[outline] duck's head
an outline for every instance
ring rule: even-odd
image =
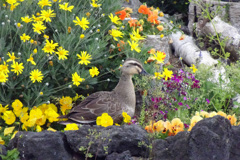
[[[122,67],[121,66],[121,70],[122,74],[134,75],[135,74],[144,74],[144,75],[148,74],[144,69],[142,63],[136,59],[132,58],[128,58],[130,59],[125,60]]]

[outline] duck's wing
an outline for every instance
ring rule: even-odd
[[[90,123],[95,122],[97,117],[102,115],[102,113],[108,113],[110,116],[115,117],[117,116],[115,115],[121,113],[122,109],[124,104],[120,102],[119,101],[114,93],[110,92],[100,91],[102,92],[97,92],[89,96],[83,101],[79,104],[74,107],[67,116],[67,118],[73,121],[80,123]]]

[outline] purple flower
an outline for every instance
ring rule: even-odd
[[[209,99],[206,99],[207,103],[209,104],[210,103]]]
[[[184,72],[181,68],[180,71],[179,69],[180,73],[184,73]]]
[[[186,128],[189,128],[189,125],[188,124],[184,124],[185,129]]]
[[[167,114],[164,114],[164,117],[163,117],[165,121],[167,118]]]
[[[155,102],[155,99],[153,97],[151,98],[152,102]]]
[[[162,111],[159,112],[164,115],[165,113]]]
[[[186,105],[189,110],[190,108],[188,104],[187,103]]]
[[[186,102],[187,98],[186,97],[183,98]]]
[[[178,109],[179,108],[175,108],[176,112]]]
[[[179,102],[178,105],[182,106],[184,104],[181,102]]]

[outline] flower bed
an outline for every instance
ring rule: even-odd
[[[240,90],[239,86],[239,62],[227,66],[219,63],[219,67],[225,67],[230,82],[223,87],[209,80],[213,75],[209,72],[211,68],[201,65],[197,67],[193,63],[190,67],[185,65],[180,56],[177,62],[181,67],[175,68],[174,64],[164,63],[166,55],[163,51],[144,46],[144,40],[147,35],[157,35],[161,38],[167,37],[176,31],[180,31],[181,26],[176,22],[171,21],[173,28],[160,21],[158,17],[164,17],[164,13],[153,7],[148,7],[144,4],[138,8],[138,19],[131,17],[132,9],[128,7],[120,9],[120,1],[113,2],[109,0],[64,2],[60,0],[23,1],[6,0],[1,7],[0,16],[1,21],[0,31],[1,35],[0,42],[0,80],[1,84],[0,91],[0,144],[8,144],[18,131],[29,131],[40,132],[44,130],[53,131],[79,130],[80,125],[70,124],[65,127],[57,123],[60,115],[65,115],[78,103],[91,93],[101,90],[111,90],[120,76],[119,69],[124,59],[131,57],[136,58],[143,62],[144,67],[151,75],[144,78],[134,77],[135,89],[143,91],[143,102],[140,113],[131,118],[126,112],[122,113],[124,122],[116,125],[108,114],[104,113],[96,119],[96,124],[105,127],[113,125],[119,126],[125,124],[132,125],[139,124],[157,139],[175,135],[186,130],[190,131],[197,122],[205,118],[221,115],[229,120],[232,125],[237,125],[240,113],[239,108],[232,108],[233,104],[232,99]],[[185,36],[182,31],[177,40],[184,40]],[[220,74],[219,81],[224,83]],[[169,45],[174,41],[169,38]]]

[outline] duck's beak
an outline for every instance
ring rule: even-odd
[[[147,73],[143,68],[142,71],[138,74],[145,75],[149,75],[148,71]]]

